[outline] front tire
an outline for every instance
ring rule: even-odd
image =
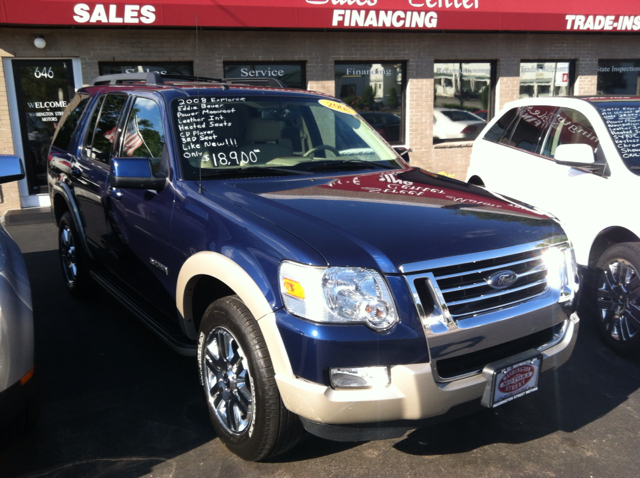
[[[203,386],[212,424],[219,438],[235,454],[248,461],[260,461],[285,452],[296,444],[303,431],[299,418],[284,407],[275,381],[273,368],[266,344],[257,322],[242,301],[235,295],[218,300],[209,306],[204,315],[200,327],[198,346],[198,355],[201,382]]]
[[[627,357],[637,357],[640,353],[640,243],[621,243],[608,248],[600,258],[597,265],[597,279],[592,289],[593,305],[595,312],[596,325],[606,345],[619,355]]]

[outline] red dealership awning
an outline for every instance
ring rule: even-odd
[[[538,0],[534,1],[512,0],[152,0],[147,2],[135,0],[114,0],[107,2],[85,2],[74,0],[0,0],[0,24],[98,27],[102,26],[145,27],[193,27],[197,24],[204,27],[245,28],[382,30],[522,31],[563,32],[569,31],[623,33],[640,32],[640,2],[636,0],[564,0]]]

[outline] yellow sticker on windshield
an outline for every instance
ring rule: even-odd
[[[324,100],[319,100],[319,103],[328,108],[339,112],[344,113],[351,115],[355,115],[358,113],[354,109],[342,103],[330,100],[322,99]]]

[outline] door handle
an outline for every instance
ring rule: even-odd
[[[82,176],[82,171],[78,168],[74,166],[72,166],[71,169],[71,173],[73,176],[78,178]]]

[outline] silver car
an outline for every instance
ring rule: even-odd
[[[34,333],[30,283],[22,254],[18,246],[4,228],[0,225],[0,439],[6,439],[22,433],[35,425],[39,411],[38,393],[34,377]],[[20,159],[15,156],[0,155],[0,184],[18,180],[25,176]]]

